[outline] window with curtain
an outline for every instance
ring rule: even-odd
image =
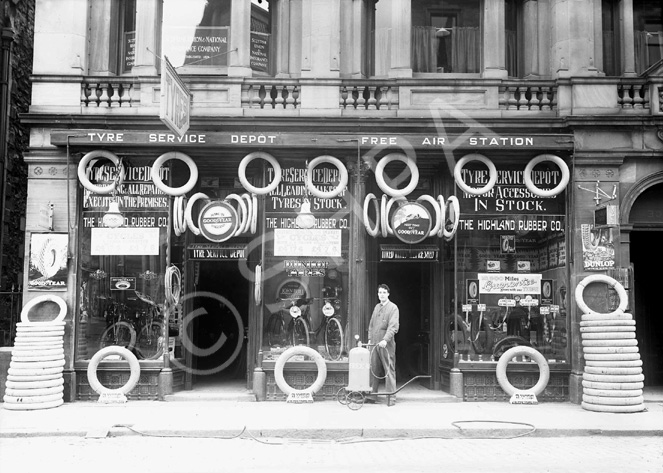
[[[120,73],[130,73],[133,67],[135,59],[135,46],[136,24],[136,0],[125,0],[120,3],[120,12],[119,16],[120,22],[119,26],[120,44],[119,58],[118,59]]]
[[[523,5],[521,1],[515,0],[505,0],[505,62],[506,68],[510,77],[522,77],[522,72],[519,71],[518,62],[519,53],[518,52],[518,15],[519,5]]]
[[[481,55],[481,32],[480,28],[481,8],[481,0],[445,0],[441,1],[415,2],[412,6],[412,64],[413,72],[461,73],[480,73]]]
[[[272,23],[271,12],[269,2],[265,0],[257,1],[253,0],[251,8],[251,26],[250,49],[250,59],[251,69],[259,73],[263,73],[269,75],[273,75],[273,54],[272,50],[274,46],[272,35]]]
[[[602,0],[602,28],[603,50],[603,70],[607,76],[617,76],[621,74],[620,53],[619,22],[619,0]]]
[[[635,69],[637,73],[641,73],[659,61],[663,58],[663,6],[659,0],[633,0],[634,37]]]

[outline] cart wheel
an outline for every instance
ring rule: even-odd
[[[340,404],[345,405],[347,404],[347,398],[348,392],[345,387],[341,387],[337,392],[336,395],[336,399]]]
[[[352,410],[358,410],[363,406],[365,401],[365,397],[363,392],[352,391],[347,394],[346,399],[347,406]]]

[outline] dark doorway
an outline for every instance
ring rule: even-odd
[[[430,275],[429,265],[420,263],[378,263],[378,284],[387,284],[390,289],[390,300],[399,307],[400,321],[399,331],[396,337],[396,357],[397,381],[399,385],[413,377],[420,374],[430,374],[429,358],[430,302],[431,298]],[[376,287],[373,294],[374,303],[378,303]]]
[[[202,261],[195,262],[194,279],[195,295],[193,299],[193,316],[192,345],[192,364],[194,376],[194,385],[216,383],[227,380],[246,380],[246,361],[247,345],[246,340],[248,316],[248,283],[240,273],[237,262]]]
[[[663,318],[660,314],[660,277],[656,275],[656,271],[663,266],[663,256],[658,248],[663,235],[663,231],[633,231],[630,240],[631,261],[634,268],[634,282],[636,333],[642,359],[646,386],[663,386]]]

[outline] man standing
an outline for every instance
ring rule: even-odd
[[[371,356],[371,370],[372,392],[377,393],[380,380],[377,375],[384,371],[387,392],[396,392],[395,354],[396,350],[395,336],[399,328],[399,308],[389,300],[390,288],[385,284],[380,284],[378,288],[378,297],[380,302],[374,308],[369,325],[369,344],[377,344]],[[388,397],[388,406],[395,405],[396,395]],[[369,402],[375,402],[377,396],[369,398]]]

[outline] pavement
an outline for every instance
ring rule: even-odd
[[[307,404],[292,404],[281,401],[255,402],[249,392],[241,390],[217,395],[203,390],[189,392],[169,397],[168,401],[129,401],[123,404],[102,404],[92,401],[81,401],[66,403],[56,408],[30,411],[16,411],[0,408],[0,438],[68,436],[99,438],[132,435],[160,437],[232,438],[243,436],[302,439],[397,438],[496,438],[590,436],[663,436],[663,390],[645,391],[645,410],[637,413],[603,413],[588,411],[573,403],[541,403],[534,405],[513,405],[506,402],[463,402],[445,393],[402,390],[396,406],[388,407],[383,397],[378,404],[367,404],[355,411],[335,401],[318,401]]]

